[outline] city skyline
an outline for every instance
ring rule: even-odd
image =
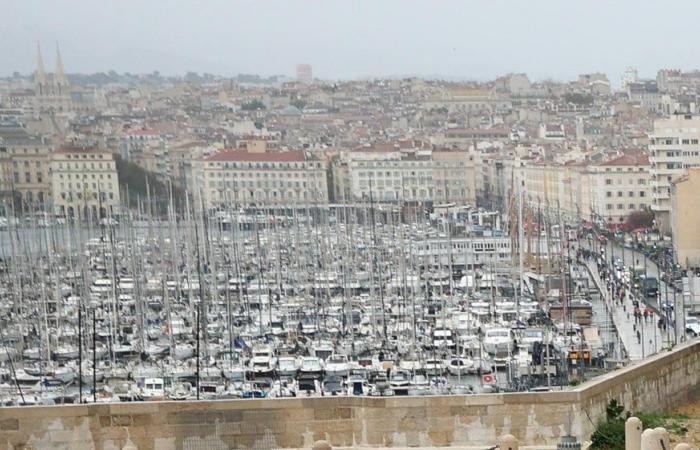
[[[36,41],[47,49],[59,42],[70,73],[119,72],[150,73],[156,70],[165,75],[182,75],[189,71],[229,76],[245,73],[293,76],[297,63],[308,63],[314,67],[314,75],[322,79],[416,76],[434,78],[489,80],[506,73],[525,72],[534,80],[549,79],[562,80],[573,79],[578,73],[605,72],[614,86],[619,85],[620,76],[627,66],[636,67],[642,77],[653,77],[659,68],[695,69],[693,43],[698,37],[690,21],[700,5],[684,1],[688,14],[674,16],[671,9],[658,4],[642,5],[627,1],[610,4],[596,1],[570,5],[552,1],[538,2],[535,6],[494,2],[471,2],[467,5],[455,2],[388,1],[377,4],[309,1],[303,3],[211,2],[196,6],[183,2],[166,10],[163,3],[105,2],[95,5],[72,1],[54,2],[49,8],[38,2],[4,2],[3,9],[16,19],[4,25],[6,38],[0,45],[0,75],[9,75],[16,71],[26,74],[34,71]]]

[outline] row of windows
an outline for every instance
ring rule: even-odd
[[[640,185],[646,185],[646,179],[642,178],[638,179],[637,180],[637,184]],[[608,185],[612,185],[613,183],[613,179],[611,179],[607,178],[606,180],[605,178],[605,184]],[[617,184],[619,185],[624,184],[623,183],[622,179],[618,179]],[[634,184],[634,180],[632,179],[628,179],[628,184]]]
[[[625,204],[619,203],[615,206],[618,207],[615,209],[619,210],[623,210],[625,208]],[[615,205],[611,204],[606,204],[606,210],[613,210]],[[636,209],[636,204],[630,203],[627,209],[632,210]]]
[[[76,174],[72,175],[73,174],[67,173],[65,178],[69,180],[73,178],[78,179],[86,179],[88,178],[87,174],[83,173],[81,178],[80,174]],[[104,179],[104,174],[99,173],[98,176],[99,179]],[[96,179],[96,174],[92,173],[91,176],[92,179]],[[106,174],[106,178],[108,179],[112,178],[111,174]],[[59,174],[59,178],[62,179],[64,178],[64,174]]]
[[[612,191],[606,191],[606,197],[610,198],[614,196]],[[633,191],[628,191],[627,197],[633,197],[635,196],[635,192]],[[646,195],[646,191],[639,191],[639,197],[645,197]],[[617,192],[617,197],[622,197],[624,196],[624,192],[620,191]]]
[[[678,145],[679,143],[679,139],[670,137],[663,137],[659,138],[651,138],[651,145]],[[680,142],[685,145],[698,145],[699,141],[698,139],[682,139]]]
[[[433,161],[357,161],[353,164],[358,167],[371,167],[383,168],[416,167],[423,167],[430,168],[443,167],[447,168],[456,167],[465,167],[466,163],[463,161],[451,161],[447,162]]]
[[[91,159],[104,159],[105,154],[97,154],[91,153],[89,154],[67,154],[66,157],[68,159],[82,159],[88,159],[88,155],[90,160]]]
[[[258,191],[250,192],[249,197],[259,200],[270,199],[319,199],[318,192],[312,193],[305,191],[298,192],[294,191],[278,191],[274,190],[272,191]],[[219,199],[221,202],[229,199],[223,192],[211,191],[211,199]],[[245,197],[249,194],[239,195],[239,197]]]
[[[380,189],[371,191],[372,198],[390,201],[397,200],[404,198],[417,198],[423,200],[429,200],[434,199],[434,197],[443,197],[443,190],[439,189],[433,190],[433,188],[425,189],[414,190],[407,195],[401,195],[401,190],[391,191],[385,191]],[[454,190],[448,190],[448,195],[463,198],[467,196],[467,189],[456,189]],[[358,194],[365,199],[370,199],[370,191],[363,189]]]
[[[264,162],[209,162],[207,167],[214,168],[234,168],[257,169],[291,169],[316,168],[320,169],[322,167],[320,162],[306,162],[308,163],[300,162],[280,163],[272,162],[270,163]]]
[[[74,184],[77,189],[83,188],[88,189],[91,183],[86,182],[82,183],[78,182]],[[114,190],[112,183],[107,183],[105,184],[99,184],[99,188],[105,188],[108,190]],[[98,189],[98,183],[92,182],[92,189]],[[67,183],[68,189],[72,189],[74,185],[73,183],[69,182]],[[61,182],[59,187],[64,190],[65,184]]]
[[[78,191],[74,193],[68,192],[61,192],[61,198],[64,200],[83,200],[83,192]],[[107,193],[101,192],[103,200],[109,198],[107,199],[113,200],[115,195],[111,192]],[[94,192],[85,194],[85,199],[92,199],[97,200],[97,192]]]
[[[667,151],[665,156],[668,157],[694,156],[700,156],[700,152],[696,151],[688,151],[672,150]],[[658,151],[658,157],[664,157],[663,151]],[[651,156],[653,157],[657,156],[657,151],[652,151]]]
[[[286,178],[320,178],[325,176],[325,174],[321,172],[301,173],[299,172],[279,174],[281,173],[257,172],[222,172],[207,172],[206,175],[209,178],[239,178],[237,177],[246,178],[279,178],[283,176]]]
[[[56,164],[59,170],[68,169],[88,169],[88,163],[84,162],[80,163],[68,163],[64,164],[60,162]],[[113,169],[114,165],[110,163],[106,163],[98,162],[96,167],[95,162],[89,162],[89,169]]]
[[[624,172],[622,167],[617,167],[615,171],[616,172]],[[641,172],[645,171],[645,168],[644,167],[640,167],[636,170],[639,172]],[[633,172],[634,170],[634,168],[632,167],[628,167],[626,171],[629,172]],[[612,172],[612,170],[610,167],[606,167],[605,170],[605,172]]]
[[[31,174],[30,172],[25,172],[24,175],[24,183],[32,183],[32,179]],[[20,183],[20,174],[19,172],[15,172],[14,171],[13,176],[14,183]],[[42,183],[43,181],[43,176],[40,172],[36,174],[36,183]]]
[[[29,168],[30,166],[30,161],[25,161],[24,160],[23,165],[25,168]],[[41,168],[42,164],[41,165],[41,161],[35,161],[35,165],[37,168]],[[18,161],[14,160],[12,162],[13,167],[18,167]]]
[[[226,188],[248,188],[246,187],[255,188],[285,188],[283,187],[292,188],[306,188],[307,186],[314,188],[321,189],[321,183],[317,183],[302,181],[303,182],[295,181],[286,181],[288,182],[280,181],[246,181],[232,182],[227,180],[225,181],[209,181],[208,186],[211,188],[217,188],[221,189]]]

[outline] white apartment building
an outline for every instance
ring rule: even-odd
[[[666,233],[670,232],[671,186],[672,180],[686,173],[688,168],[700,166],[700,115],[686,114],[678,114],[662,119],[655,120],[653,133],[650,139],[650,155],[652,191],[652,200],[651,207],[656,216],[657,224],[662,232]]]
[[[207,208],[212,208],[234,204],[243,205],[264,205],[282,207],[286,205],[311,205],[315,203],[324,203],[328,201],[328,189],[325,162],[311,157],[302,150],[271,152],[255,152],[244,149],[227,149],[193,161],[193,177],[202,194],[204,203]]]
[[[50,200],[51,193],[48,172],[48,165],[51,146],[41,138],[28,134],[25,129],[16,127],[0,127],[0,202],[13,200],[15,206],[25,211],[40,209]]]
[[[455,202],[461,204],[474,204],[476,196],[476,184],[474,158],[469,152],[453,150],[420,150],[408,153],[396,150],[379,152],[354,151],[344,155],[347,162],[347,182],[352,200],[360,201],[395,202],[399,201],[414,202]]]
[[[120,196],[118,179],[115,162],[111,153],[88,147],[64,147],[51,154],[50,168],[52,197],[54,214],[66,217],[95,218],[118,214],[120,207]]]
[[[527,164],[521,169],[524,182],[524,200],[532,206],[554,214],[560,214],[565,220],[576,220],[580,218],[590,220],[602,220],[609,226],[618,226],[625,223],[630,213],[637,210],[646,209],[651,206],[651,178],[647,154],[641,151],[631,151],[617,157],[600,162],[585,162],[561,164],[534,161]]]
[[[593,218],[603,218],[609,225],[625,223],[630,213],[637,210],[649,209],[651,205],[651,177],[648,156],[642,152],[624,154],[617,158],[600,163],[587,166],[585,176],[589,178],[588,183],[581,181],[581,185],[587,185],[590,190],[590,207]]]

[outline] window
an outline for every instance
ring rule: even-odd
[[[635,209],[635,205],[633,204],[629,204],[628,209],[632,210]]]
[[[682,144],[686,145],[690,144],[690,140],[688,139],[682,139]]]
[[[612,179],[605,179],[605,184],[608,185],[612,185],[613,183],[612,184]]]
[[[624,205],[620,203],[621,204],[617,204],[617,209],[620,210],[624,209]]]
[[[606,208],[607,210],[611,210],[613,209],[613,205],[611,204],[606,204]]]
[[[612,197],[612,193],[611,191],[607,191],[606,193],[606,197],[608,197],[608,198]]]
[[[628,197],[634,197],[634,191],[629,191],[628,193]]]
[[[692,139],[691,142],[691,144],[696,145],[698,144],[698,139]]]
[[[621,197],[623,196],[623,192],[622,191],[618,191],[617,193],[617,197]]]
[[[639,193],[639,197],[645,197],[646,192],[644,191],[640,191]]]

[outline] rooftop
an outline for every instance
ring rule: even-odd
[[[302,162],[307,159],[303,150],[295,150],[276,152],[270,152],[260,153],[250,152],[244,149],[225,149],[202,159],[205,161],[238,162]]]

